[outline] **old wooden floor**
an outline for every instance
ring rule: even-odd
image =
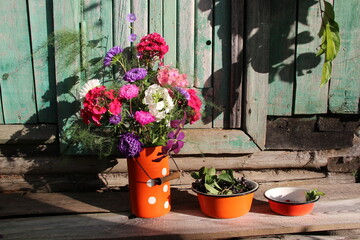
[[[88,193],[30,193],[24,194],[16,193],[0,194],[0,239],[48,239],[199,239],[238,238],[282,234],[347,229],[360,229],[360,184],[353,183],[348,181],[324,180],[310,181],[296,181],[276,183],[263,183],[256,193],[252,209],[247,215],[233,219],[223,220],[206,217],[199,209],[196,196],[189,189],[172,189],[172,212],[162,217],[151,219],[132,218],[129,210],[128,193],[124,191],[119,191]],[[276,186],[305,186],[309,188],[315,187],[327,194],[316,203],[313,213],[305,216],[293,217],[280,216],[270,210],[263,194],[265,190]]]

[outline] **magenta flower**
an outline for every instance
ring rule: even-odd
[[[156,119],[151,113],[144,111],[137,111],[135,114],[135,120],[143,126],[155,121]]]
[[[132,84],[129,84],[122,86],[119,91],[119,95],[120,97],[128,100],[133,98],[137,97],[139,93],[139,89],[136,85]]]
[[[133,13],[131,13],[127,15],[126,20],[131,23],[135,22],[136,20],[136,15]]]

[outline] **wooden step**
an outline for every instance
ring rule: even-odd
[[[167,215],[157,218],[149,219],[133,218],[129,210],[128,191],[88,193],[64,193],[0,194],[0,233],[4,239],[130,239],[209,239],[243,237],[312,232],[345,229],[360,229],[360,186],[354,183],[318,185],[318,187],[327,194],[316,203],[313,213],[305,216],[291,217],[277,215],[271,211],[262,193],[267,189],[279,184],[262,184],[256,193],[251,211],[244,216],[233,219],[215,219],[207,217],[200,211],[195,194],[189,190],[172,189],[172,211]]]

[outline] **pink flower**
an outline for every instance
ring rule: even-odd
[[[172,68],[168,65],[165,66],[160,68],[158,72],[157,79],[160,85],[162,86],[169,85],[173,87],[187,87],[189,84],[187,80],[187,75],[185,74],[180,74],[177,68]]]
[[[119,91],[119,95],[121,98],[128,99],[128,100],[138,96],[139,90],[139,89],[136,85],[132,84],[129,84],[122,86]]]
[[[135,120],[141,124],[143,126],[155,121],[156,119],[151,113],[144,111],[137,111],[135,114]]]
[[[122,105],[120,101],[118,99],[114,99],[113,101],[109,103],[109,110],[112,115],[119,115],[121,113],[121,109]]]
[[[201,105],[202,105],[201,101],[198,97],[195,90],[191,89],[187,89],[187,90],[190,95],[190,100],[188,100],[188,104],[194,111],[194,112],[190,117],[190,124],[192,124],[198,120],[200,119],[201,115],[200,108],[201,110]]]
[[[163,59],[164,55],[168,52],[169,48],[164,39],[160,34],[156,33],[152,33],[145,36],[144,36],[136,46],[137,51],[140,55],[140,59],[144,59],[150,61],[160,60]]]

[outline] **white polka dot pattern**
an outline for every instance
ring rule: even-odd
[[[167,172],[167,170],[168,169],[164,168],[162,170],[162,175],[165,176],[166,176]]]
[[[163,187],[163,192],[167,193],[165,192],[167,192],[169,188],[167,184],[166,183]]]
[[[147,184],[148,187],[153,187],[155,185],[155,181],[153,179],[149,179],[146,184]]]
[[[164,208],[167,209],[169,208],[169,202],[167,200],[164,204]]]
[[[150,196],[148,200],[149,204],[155,204],[156,202],[156,198],[152,196],[151,198]]]

